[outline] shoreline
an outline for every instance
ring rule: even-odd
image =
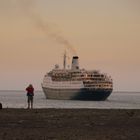
[[[105,111],[105,110],[118,111],[122,111],[120,110],[125,111],[125,110],[128,111],[140,111],[140,108],[81,108],[83,107],[79,108],[63,108],[59,107],[58,109],[57,107],[55,108],[56,107],[41,108],[42,107],[38,108],[29,109],[26,107],[27,108],[20,107],[22,108],[18,108],[14,107],[16,108],[8,107],[3,107],[0,111],[5,110],[18,110],[16,111],[21,110],[33,110],[31,111],[35,110],[33,111],[37,110],[35,111],[44,110],[91,110],[95,111],[98,110],[96,111],[100,110]]]
[[[140,126],[140,109],[54,109],[50,108],[46,109],[23,109],[5,108],[0,111],[0,139],[13,140],[29,140],[27,139],[34,140],[66,140],[64,139],[73,140],[79,140],[83,139],[90,140],[94,139],[107,140],[122,140],[120,139],[126,140],[130,139],[133,140],[140,139],[140,132],[139,134]]]

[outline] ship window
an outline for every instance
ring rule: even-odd
[[[100,77],[100,75],[94,75],[94,77]]]
[[[104,75],[101,75],[101,77],[104,77]]]

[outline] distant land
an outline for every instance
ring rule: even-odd
[[[140,91],[113,91],[113,93],[140,93]]]

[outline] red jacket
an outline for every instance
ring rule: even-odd
[[[26,88],[27,94],[27,96],[34,96],[34,88],[32,87],[28,87]]]

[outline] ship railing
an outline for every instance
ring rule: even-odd
[[[100,90],[109,91],[114,89],[112,88],[102,88],[90,87],[85,87],[85,89],[92,90]]]
[[[85,87],[93,87],[106,88],[111,88],[114,87],[110,84],[103,85],[101,84],[84,84]]]

